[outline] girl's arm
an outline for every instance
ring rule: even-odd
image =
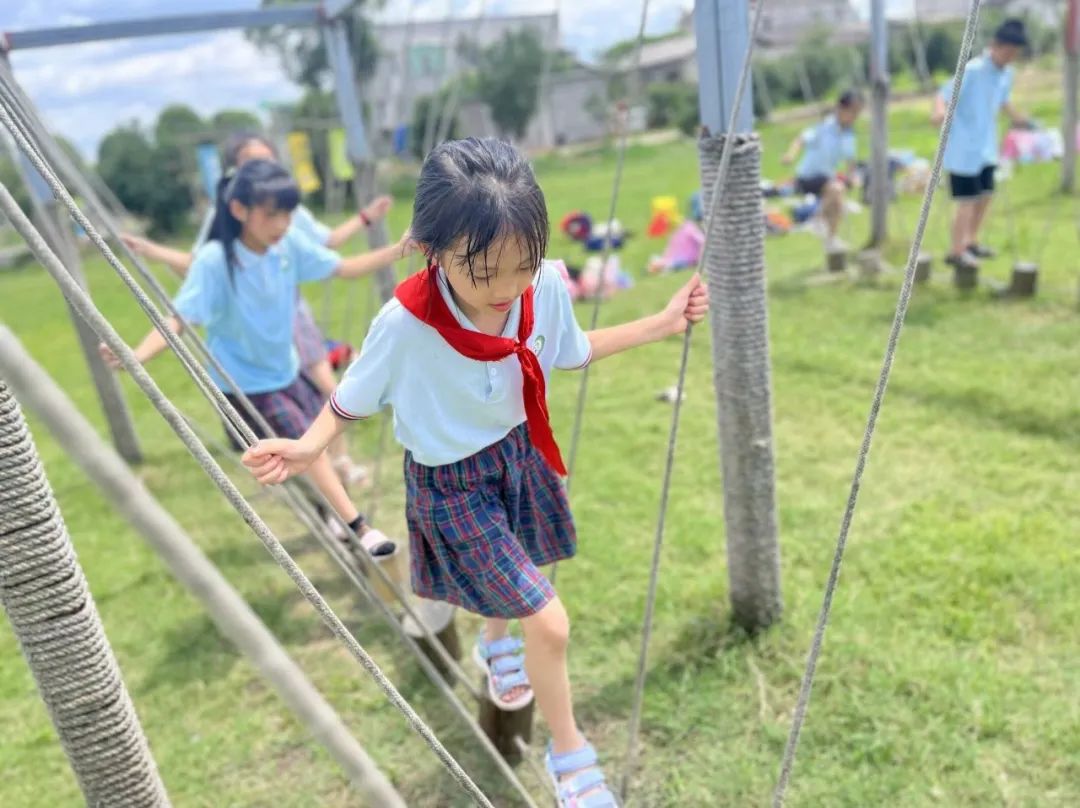
[[[1002,109],[1009,119],[1012,125],[1016,127],[1025,127],[1030,126],[1030,119],[1011,104],[1010,100],[1002,104]]]
[[[338,418],[327,404],[303,436],[299,440],[276,439],[263,440],[246,451],[241,460],[262,485],[280,484],[290,477],[303,473],[325,450],[329,443],[346,428],[347,422]]]
[[[691,279],[674,295],[664,310],[656,314],[616,326],[586,332],[591,348],[591,358],[594,362],[608,356],[683,332],[689,323],[701,322],[708,310],[708,293],[696,272]]]
[[[334,271],[337,276],[346,279],[358,278],[367,275],[404,257],[416,250],[415,245],[406,233],[398,243],[385,246],[360,255],[343,258]]]
[[[192,253],[172,248],[142,237],[127,234],[123,234],[121,238],[128,248],[138,256],[163,263],[180,276],[184,277],[189,269],[192,261]]]
[[[156,329],[150,331],[138,346],[134,350],[136,357],[141,364],[147,363],[168,347],[165,337]],[[100,354],[107,365],[116,370],[121,370],[123,367],[118,356],[103,342],[99,347]],[[182,324],[180,320],[174,317],[167,318],[167,324],[170,330],[177,335],[182,334]]]
[[[336,249],[356,235],[360,230],[385,217],[391,206],[392,201],[389,196],[383,196],[376,199],[358,213],[333,229],[326,241],[326,246],[332,249]]]
[[[944,121],[947,109],[945,97],[942,93],[935,94],[933,109],[931,115],[931,123],[936,126],[940,126]]]
[[[792,142],[787,150],[781,158],[784,164],[792,164],[798,157],[804,144],[802,135],[800,133]]]

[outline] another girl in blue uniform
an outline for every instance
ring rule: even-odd
[[[677,334],[706,315],[707,292],[696,274],[657,315],[586,334],[577,324],[567,290],[556,271],[542,260],[550,233],[545,199],[527,162],[513,147],[501,141],[469,139],[441,144],[425,161],[417,187],[412,235],[429,260],[428,268],[403,282],[373,323],[360,354],[310,430],[299,440],[263,440],[243,458],[260,482],[273,484],[307,470],[346,424],[393,406],[396,437],[404,446],[413,590],[423,597],[452,603],[488,618],[474,652],[487,673],[491,697],[505,709],[520,709],[535,697],[553,736],[546,760],[564,808],[602,808],[615,805],[592,748],[578,730],[573,714],[566,659],[569,625],[565,609],[540,567],[575,554],[576,536],[561,476],[566,474],[548,419],[545,385],[552,368],[572,370],[609,355]],[[508,620],[518,618],[525,636],[524,646],[508,634]]]
[[[338,383],[327,357],[325,340],[305,299],[299,295],[294,333],[301,368],[305,375],[315,383],[325,398],[329,397]],[[291,226],[318,244],[334,249],[339,248],[366,226],[384,217],[391,207],[391,197],[383,196],[374,200],[356,214],[332,229],[318,220],[306,206],[299,204],[293,212]],[[278,156],[271,143],[257,133],[239,132],[230,136],[224,145],[224,164],[229,178],[241,164],[257,159],[278,162]],[[189,272],[194,253],[175,249],[142,237],[126,235],[122,238],[131,250],[145,258],[163,263],[183,278]],[[348,458],[346,442],[342,439],[329,449],[335,467],[345,484],[360,482],[365,478],[365,469]],[[197,251],[209,238],[216,208],[211,206],[198,233],[193,250]],[[227,187],[227,179],[221,187]]]
[[[314,242],[289,225],[300,197],[296,184],[281,166],[266,160],[250,160],[239,168],[221,195],[208,242],[198,251],[174,302],[177,310],[188,323],[204,326],[209,350],[278,435],[299,439],[321,411],[324,399],[312,382],[302,374],[293,334],[299,283],[322,280],[334,275],[344,278],[359,278],[395,261],[409,251],[408,240],[348,259]],[[310,462],[306,474],[360,538],[360,545],[376,556],[392,555],[396,547],[384,535],[368,526],[350,500],[324,452]],[[153,329],[134,351],[144,364],[168,347],[162,334]],[[226,383],[210,369],[213,379],[240,410]],[[106,345],[101,347],[106,360],[116,368],[120,364]],[[169,326],[179,334],[181,321],[171,317]],[[249,420],[251,428],[262,437],[259,425]]]

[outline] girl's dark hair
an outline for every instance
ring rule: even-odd
[[[493,138],[468,138],[441,144],[432,151],[424,162],[416,188],[411,234],[414,240],[423,246],[430,263],[437,254],[448,251],[464,238],[458,261],[474,284],[478,281],[475,263],[497,239],[510,236],[516,239],[534,267],[538,266],[546,251],[549,234],[549,222],[545,198],[525,157],[510,144]]]
[[[224,249],[230,281],[234,280],[236,261],[235,243],[242,231],[242,223],[231,214],[229,203],[236,200],[247,208],[268,206],[275,210],[293,211],[300,203],[300,191],[290,174],[278,164],[267,160],[252,160],[239,167],[231,176],[224,177],[219,181],[216,208],[208,239],[220,241]]]
[[[864,97],[861,91],[857,89],[848,89],[841,93],[837,103],[839,107],[847,109],[854,107],[860,107],[864,105]]]
[[[277,158],[277,151],[274,145],[263,135],[250,131],[238,131],[230,134],[222,146],[225,170],[230,171],[237,167],[239,154],[251,142],[257,142],[268,148]]]

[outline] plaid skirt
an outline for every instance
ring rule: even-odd
[[[327,352],[324,338],[316,323],[310,306],[303,297],[299,295],[296,313],[294,320],[294,341],[298,352],[301,368],[308,368],[326,358]]]
[[[418,464],[407,451],[404,464],[413,592],[422,597],[451,603],[485,617],[518,618],[535,614],[555,596],[554,588],[538,567],[575,555],[576,534],[563,483],[530,442],[524,423],[500,441],[459,462],[435,467]]]
[[[322,394],[302,372],[289,386],[280,390],[247,395],[253,406],[266,420],[278,437],[294,439],[300,438],[320,413],[325,401]],[[234,395],[226,393],[226,397],[260,439],[269,437],[248,414]],[[233,448],[239,451],[242,447],[238,446],[233,437],[228,435]]]

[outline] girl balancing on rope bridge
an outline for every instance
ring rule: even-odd
[[[316,385],[326,399],[334,392],[337,381],[327,356],[326,342],[316,323],[310,307],[302,295],[298,295],[298,302],[294,336],[302,370]],[[353,216],[332,229],[317,220],[308,208],[300,203],[293,212],[291,227],[319,244],[335,250],[351,239],[363,228],[385,217],[391,206],[391,197],[383,196],[377,198]],[[224,147],[224,162],[227,178],[231,177],[236,168],[251,160],[259,159],[277,162],[278,156],[272,144],[260,135],[249,132],[238,132],[227,138]],[[183,278],[189,270],[193,259],[193,253],[178,250],[139,236],[123,235],[123,240],[132,251],[145,258],[163,263]],[[346,443],[343,438],[329,448],[334,467],[345,484],[362,482],[366,475],[362,466],[354,464],[348,456]],[[194,249],[198,250],[207,241],[217,206],[211,206],[197,236]],[[226,181],[221,184],[222,191],[227,185]]]
[[[452,603],[487,618],[473,655],[486,672],[491,699],[504,710],[523,709],[534,697],[554,737],[545,759],[564,808],[606,808],[616,804],[598,767],[596,753],[576,728],[566,662],[569,626],[566,610],[540,567],[575,555],[576,535],[561,476],[567,474],[549,424],[545,388],[551,369],[580,369],[592,361],[682,332],[705,316],[709,304],[705,288],[696,274],[659,313],[633,322],[585,333],[576,322],[568,291],[555,269],[543,259],[549,233],[546,202],[528,163],[511,145],[495,140],[468,139],[440,144],[425,161],[417,186],[411,236],[429,259],[427,269],[405,280],[373,322],[360,353],[317,420],[300,440],[262,440],[243,457],[260,483],[275,484],[310,468],[331,440],[350,423],[393,406],[396,438],[405,446],[406,513],[410,534],[412,586],[418,596]],[[508,620],[520,620],[525,645],[508,634]]]
[[[293,335],[299,283],[323,280],[333,275],[348,279],[365,276],[414,250],[406,235],[396,244],[347,259],[313,241],[289,224],[300,197],[298,186],[281,166],[263,159],[244,162],[221,192],[209,240],[198,252],[174,302],[178,312],[189,323],[206,327],[208,349],[277,434],[299,439],[319,413],[324,400],[312,382],[301,372]],[[334,471],[326,454],[322,451],[307,464],[307,476],[355,532],[362,547],[376,557],[393,555],[396,546],[378,531],[365,524]],[[134,351],[144,364],[168,347],[162,334],[153,329]],[[211,366],[210,374],[258,435],[265,436]],[[120,368],[118,358],[103,344],[100,352],[111,366]],[[169,326],[178,333],[182,324],[172,317]]]

